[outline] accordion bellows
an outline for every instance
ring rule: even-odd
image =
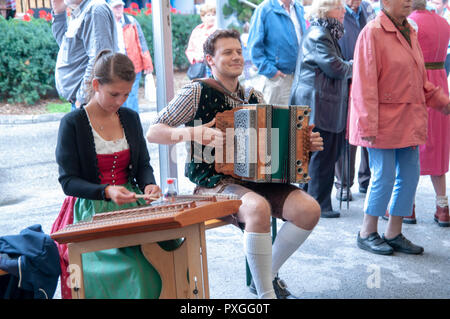
[[[240,179],[256,182],[289,183],[305,183],[309,182],[308,170],[310,145],[308,124],[309,120],[310,108],[306,106],[291,106],[256,104],[243,104],[236,108],[216,114],[216,127],[225,133],[225,138],[223,148],[215,148],[215,168],[217,172],[233,176]]]

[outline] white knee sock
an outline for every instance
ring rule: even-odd
[[[448,197],[446,196],[436,196],[436,205],[442,208],[444,208],[448,206],[449,206],[448,201]]]
[[[276,298],[273,288],[271,275],[272,263],[272,245],[270,232],[268,233],[256,233],[244,231],[244,250],[257,292],[260,299],[271,299]]]
[[[280,229],[276,237],[272,250],[273,250],[272,261],[272,278],[276,278],[275,277],[280,268],[284,263],[302,244],[307,238],[311,234],[312,230],[305,230],[297,226],[290,222],[285,222]]]

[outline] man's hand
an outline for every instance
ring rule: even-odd
[[[278,70],[274,76],[273,78],[272,76],[272,80],[274,80],[279,77],[283,77],[282,78],[286,77],[286,74],[285,74],[279,70]]]
[[[323,146],[323,138],[321,137],[319,132],[312,132],[312,131],[315,126],[314,124],[313,124],[309,126],[310,140],[311,145],[310,150],[312,152],[318,151],[322,151],[324,149]]]
[[[51,0],[51,3],[53,10],[55,14],[59,14],[64,13],[67,7],[63,0]]]
[[[192,140],[200,144],[206,145],[212,147],[222,147],[224,142],[224,135],[222,131],[213,127],[215,124],[215,118],[211,121],[203,125],[199,126],[193,127],[193,136]]]

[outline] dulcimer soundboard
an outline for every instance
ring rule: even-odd
[[[173,201],[165,201],[159,200],[152,203],[151,205],[139,207],[96,214],[90,221],[85,221],[69,225],[63,229],[51,234],[51,238],[61,244],[86,241],[95,239],[153,231],[177,228],[199,223],[212,219],[220,218],[237,212],[242,202],[236,197],[231,195],[213,194],[207,195],[177,195]]]

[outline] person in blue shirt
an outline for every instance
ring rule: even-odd
[[[267,103],[272,104],[288,104],[296,65],[300,41],[305,32],[306,26],[304,15],[304,8],[297,1],[291,0],[265,0],[256,9],[251,19],[248,44],[252,61],[258,70],[258,74],[262,76],[258,90],[262,91],[264,97]]]

